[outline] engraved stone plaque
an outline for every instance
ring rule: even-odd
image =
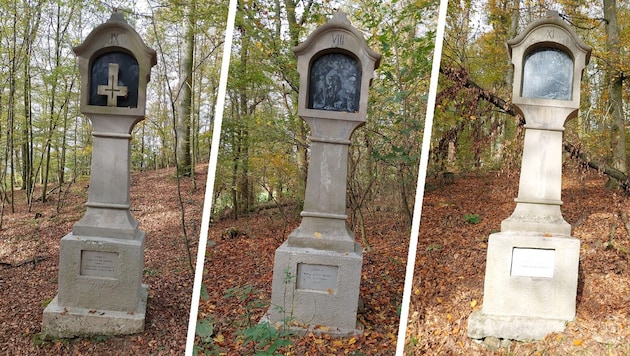
[[[81,250],[81,258],[80,275],[85,276],[91,276],[102,277],[115,278],[115,270],[118,260],[118,253],[112,252],[93,251],[87,250]]]
[[[338,266],[320,265],[300,263],[297,267],[297,289],[313,290],[318,291],[323,291],[332,294],[336,292],[337,286],[337,282]]]
[[[97,58],[92,62],[89,101],[89,105],[102,106],[128,107],[135,108],[138,106],[139,68],[137,59],[129,54],[122,52],[109,52]],[[111,93],[114,96],[113,105],[108,104],[113,100],[105,92]],[[112,71],[111,63],[117,65],[116,70]],[[126,92],[124,94],[120,91],[123,87]]]
[[[308,108],[313,109],[332,111],[355,112],[359,111],[359,105],[361,78],[361,70],[357,60],[347,55],[340,53],[329,53],[318,57],[312,63],[309,74],[310,79],[309,84]]]
[[[573,61],[567,53],[561,50],[553,48],[540,48],[529,53],[525,58],[523,70],[522,89],[522,96],[531,98],[564,100],[572,100],[573,70]]]
[[[554,273],[555,261],[555,249],[513,248],[511,275],[514,276],[541,277],[552,278]]]

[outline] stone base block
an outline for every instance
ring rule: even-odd
[[[289,247],[286,241],[276,251],[275,256],[271,306],[265,320],[275,324],[285,323],[298,329],[320,331],[331,335],[342,336],[361,333],[363,329],[357,326],[357,314],[362,264],[362,254],[360,244],[355,244],[354,252],[338,252],[299,247]]]
[[[575,319],[580,241],[570,236],[521,232],[500,232],[489,236],[484,291],[484,300],[481,313],[474,313],[469,320],[469,336],[476,338],[491,336],[506,339],[526,340],[543,338],[548,333],[563,330],[565,322]]]
[[[475,339],[481,339],[492,336],[499,338],[525,341],[532,340],[540,340],[550,333],[564,331],[567,320],[537,318],[520,316],[507,316],[489,315],[479,311],[475,311],[470,316],[468,320],[468,336]]]
[[[132,312],[127,312],[71,307],[65,307],[59,304],[57,296],[45,309],[43,315],[42,337],[46,339],[59,338],[69,338],[102,335],[121,335],[138,333],[144,331],[146,308],[148,289],[144,284],[141,289],[142,290],[141,297],[137,304],[137,308]]]
[[[296,323],[288,326],[289,330],[295,335],[305,335],[309,333],[316,335],[326,334],[336,338],[346,337],[356,335],[360,335],[363,333],[364,327],[358,320],[356,326],[353,330],[343,330],[336,328],[332,328],[320,325],[300,325]],[[278,329],[284,327],[281,322],[274,322],[270,319],[268,311],[260,320],[259,324],[268,323]]]
[[[65,307],[108,310],[126,312],[131,312],[135,309],[140,298],[143,272],[145,235],[144,231],[139,231],[137,239],[119,239],[104,237],[86,237],[71,233],[62,238],[60,248],[58,295],[59,304]]]

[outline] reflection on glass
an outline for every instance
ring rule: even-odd
[[[526,56],[523,70],[522,91],[522,97],[563,100],[571,100],[572,94],[573,66],[573,62],[569,55],[562,50],[551,48],[543,48],[534,51]]]
[[[315,60],[311,66],[310,72],[309,93],[309,99],[308,108],[315,109],[332,111],[359,112],[359,104],[361,77],[361,71],[358,61],[347,55],[339,53],[329,53],[321,56]]]
[[[98,94],[98,85],[108,85],[109,75],[109,63],[117,63],[119,66],[119,75],[117,85],[128,87],[127,97],[118,97],[116,107],[129,107],[136,108],[138,104],[139,68],[138,62],[135,57],[129,54],[121,52],[112,52],[104,54],[96,59],[92,65],[91,72],[91,76],[89,105],[103,106],[107,106],[107,97],[102,95]]]

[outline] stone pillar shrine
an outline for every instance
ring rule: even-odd
[[[90,119],[93,129],[93,149],[88,201],[85,215],[60,242],[58,294],[44,311],[42,333],[46,337],[66,338],[80,336],[129,334],[143,331],[147,298],[147,286],[142,284],[145,232],[138,229],[138,223],[129,211],[130,163],[130,144],[132,128],[145,117],[147,83],[150,79],[150,70],[157,62],[155,51],[147,47],[134,29],[126,22],[121,13],[114,12],[109,20],[95,28],[74,51],[78,55],[81,84],[80,110]]]
[[[519,35],[507,43],[514,70],[513,103],[517,110],[526,120],[524,145],[518,196],[513,214],[501,223],[501,232],[490,235],[488,244],[483,305],[481,311],[472,312],[468,322],[468,336],[474,338],[492,337],[521,340],[538,340],[550,333],[563,331],[566,322],[575,319],[580,241],[571,236],[571,227],[564,219],[560,210],[561,200],[562,139],[565,121],[577,116],[580,102],[580,85],[583,70],[589,61],[591,50],[559,16],[557,12],[550,11],[546,17],[533,22]]]
[[[348,148],[351,143],[350,137],[354,130],[365,123],[368,98],[368,90],[374,71],[378,67],[381,55],[370,49],[359,31],[352,26],[344,13],[337,12],[329,22],[316,29],[305,42],[293,49],[297,57],[300,85],[298,103],[298,115],[309,124],[311,146],[304,205],[301,224],[275,252],[271,307],[265,319],[277,324],[286,321],[299,324],[301,328],[313,330],[316,325],[322,328],[314,330],[336,335],[344,335],[361,332],[357,327],[357,313],[362,264],[362,250],[347,225],[346,204]]]

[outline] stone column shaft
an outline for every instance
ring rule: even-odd
[[[293,247],[306,247],[343,252],[351,252],[355,250],[354,233],[347,227],[346,202],[348,151],[351,142],[349,138],[353,131],[363,123],[354,121],[338,120],[331,120],[319,118],[304,118],[310,125],[312,134],[311,138],[310,163],[308,169],[306,191],[301,225],[289,235],[288,244]]]
[[[539,107],[527,105],[519,105],[526,119],[524,144],[518,196],[515,200],[517,205],[512,215],[501,223],[501,231],[526,231],[542,233],[557,233],[567,235],[571,235],[571,227],[564,219],[561,212],[562,164],[562,142],[565,119],[575,110],[564,108],[547,107],[543,109]]]

